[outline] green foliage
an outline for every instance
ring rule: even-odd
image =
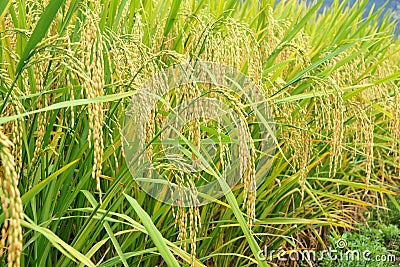
[[[336,255],[338,259],[334,261],[327,257],[317,266],[327,267],[331,266],[348,267],[365,266],[370,267],[377,266],[381,267],[388,266],[395,266],[400,263],[400,229],[396,226],[391,224],[387,225],[378,223],[372,227],[369,227],[365,225],[359,225],[358,228],[351,232],[345,232],[340,236],[338,238],[330,237],[331,245],[329,246],[329,250],[337,250],[337,253],[332,253],[332,255]],[[340,259],[339,253],[345,253],[349,250],[358,251],[360,256],[359,259],[349,257],[349,258],[344,257]],[[335,245],[339,240],[343,240],[348,244],[345,248],[338,249]],[[391,255],[391,259],[382,260],[389,255]]]

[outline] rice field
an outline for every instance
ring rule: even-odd
[[[366,0],[350,5],[337,1],[320,13],[322,2],[308,3],[291,0],[282,1],[142,0],[44,0],[3,0],[0,4],[0,221],[1,227],[0,266],[301,266],[299,261],[279,262],[277,254],[267,260],[259,256],[261,251],[310,249],[322,250],[330,244],[329,236],[337,236],[361,222],[366,222],[377,212],[388,215],[400,209],[400,43],[395,34],[396,26],[391,14],[380,8],[365,16]],[[319,266],[314,262],[303,262],[304,266]]]

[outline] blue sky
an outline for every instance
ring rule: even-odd
[[[389,0],[387,5],[386,8],[388,11],[392,11],[395,13],[393,18],[399,22],[400,24],[400,0]],[[375,9],[385,4],[386,0],[369,0],[367,5],[366,8],[368,12],[372,7],[375,3]],[[334,1],[335,0],[324,0],[324,6],[330,6]],[[355,0],[349,0],[350,4],[353,4],[357,1]],[[399,24],[398,27],[399,29]]]

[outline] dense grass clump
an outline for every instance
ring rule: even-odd
[[[336,249],[337,252],[336,259],[325,259],[319,263],[319,266],[346,266],[350,267],[354,266],[396,266],[400,261],[400,250],[399,246],[400,236],[400,229],[395,225],[390,224],[386,225],[379,223],[374,223],[369,226],[365,225],[358,225],[356,229],[352,232],[345,232],[337,238],[331,237],[331,245],[328,247],[332,250]],[[339,249],[335,248],[336,240],[344,241],[347,245],[347,249],[360,252],[360,256],[352,258],[348,257],[348,258],[343,257],[342,259],[338,256],[340,252],[346,252],[346,249]],[[362,257],[363,252],[368,256]]]
[[[310,5],[293,0],[227,1],[199,0],[135,1],[32,0],[12,1],[0,2],[0,162],[1,236],[0,261],[12,266],[207,266],[266,266],[278,257],[264,261],[257,254],[267,246],[268,250],[325,249],[331,236],[369,218],[364,216],[368,207],[400,211],[398,200],[400,177],[400,44],[393,34],[395,26],[387,13],[379,23],[383,8],[363,18],[364,0],[351,7],[338,1],[319,15],[320,2]],[[215,62],[229,66],[247,75],[260,89],[273,114],[276,134],[275,149],[270,155],[261,154],[259,138],[261,134],[248,107],[241,97],[224,88],[194,83],[178,87],[162,97],[144,125],[146,147],[142,151],[170,181],[193,189],[205,182],[201,178],[220,179],[209,173],[190,175],[179,170],[165,160],[159,138],[165,118],[181,103],[203,97],[221,101],[233,109],[246,126],[239,136],[249,144],[242,147],[239,159],[244,174],[241,181],[221,198],[203,206],[184,207],[167,205],[148,196],[133,179],[125,160],[123,129],[125,113],[131,98],[150,77],[170,66],[198,61]],[[223,171],[227,162],[232,160],[226,140],[228,134],[218,120],[194,119],[182,128],[183,148],[197,161],[201,140],[208,137],[216,143],[216,155],[210,162],[219,171]],[[259,177],[255,167],[267,155],[273,160],[268,176]]]

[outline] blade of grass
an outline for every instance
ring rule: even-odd
[[[23,221],[21,221],[21,226],[30,229],[42,234],[44,236],[56,247],[60,246],[64,249],[72,256],[76,259],[90,267],[94,267],[96,266],[92,261],[75,249],[69,245],[48,229],[46,228],[41,227],[31,222]]]
[[[31,55],[31,53],[36,47],[40,41],[44,38],[48,31],[52,22],[53,22],[58,11],[65,1],[66,0],[52,0],[46,7],[39,20],[29,40],[25,47],[18,64],[16,69],[16,73],[19,74],[24,66]]]
[[[134,209],[141,220],[149,235],[158,249],[161,255],[169,267],[179,267],[179,264],[169,249],[163,238],[161,234],[155,226],[152,221],[150,217],[141,207],[135,199],[124,193],[125,197]]]
[[[12,2],[13,1],[8,0],[4,0],[0,2],[0,20],[2,20],[9,7]]]
[[[59,9],[66,0],[52,0],[47,6],[41,16],[32,34],[25,47],[21,56],[18,64],[16,68],[16,73],[14,81],[10,87],[6,96],[3,104],[0,110],[0,113],[2,113],[4,109],[13,90],[16,80],[19,76],[23,68],[27,64],[27,60],[30,58],[32,52],[43,38],[44,38],[48,31],[52,22],[54,19]]]

